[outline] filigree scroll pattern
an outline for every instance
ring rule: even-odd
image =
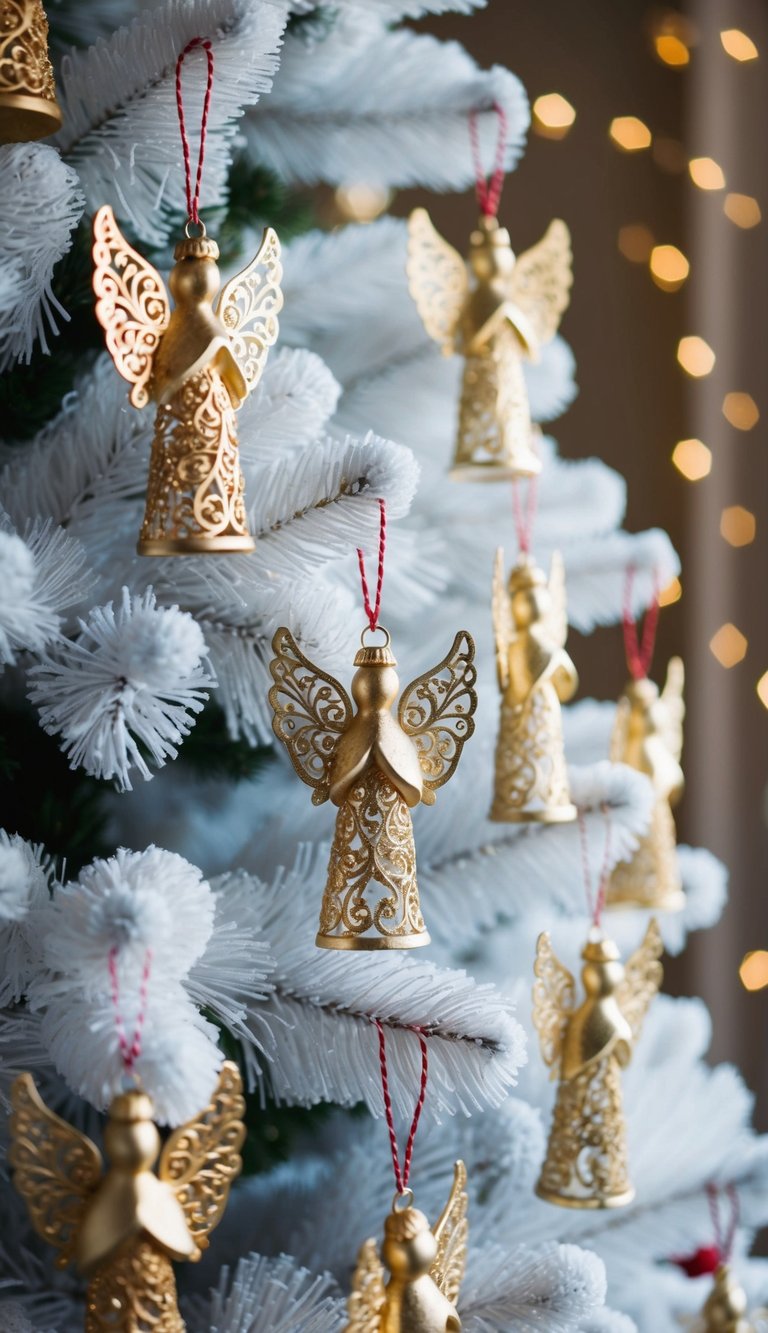
[[[559,698],[551,681],[546,679],[537,684],[522,704],[512,703],[506,695],[502,698],[500,724],[496,750],[494,798],[491,818],[498,821],[514,820],[522,811],[568,804],[570,798],[562,735],[562,718]]]

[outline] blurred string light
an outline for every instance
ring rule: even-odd
[[[533,103],[533,129],[539,136],[553,139],[562,139],[568,134],[576,119],[576,110],[564,96],[557,92],[540,95]]]
[[[720,190],[725,188],[726,182],[724,172],[718,163],[712,157],[700,157],[689,160],[689,173],[695,185],[702,190]]]
[[[750,394],[743,392],[730,392],[725,395],[722,406],[722,412],[729,424],[742,431],[748,431],[754,428],[759,420],[760,414],[756,403]]]
[[[734,624],[727,622],[719,628],[710,641],[709,646],[712,653],[716,659],[724,668],[729,669],[741,662],[747,654],[748,642],[746,637]]]
[[[651,30],[652,43],[656,57],[665,65],[675,68],[682,68],[690,63],[690,49],[698,41],[698,33],[695,27],[687,17],[675,10],[668,10],[655,17]]]
[[[720,534],[731,546],[740,547],[748,545],[754,541],[756,533],[756,519],[753,513],[741,505],[732,505],[723,509],[720,522]]]
[[[745,989],[749,991],[756,991],[764,988],[768,983],[768,951],[758,950],[747,953],[742,961],[739,970],[740,979]]]
[[[643,224],[628,224],[621,227],[618,234],[618,247],[623,256],[631,262],[644,264],[649,262],[654,246],[654,236],[648,227]]]
[[[660,289],[670,292],[678,290],[684,283],[689,275],[690,265],[685,255],[675,245],[666,244],[653,247],[649,261],[650,272],[654,282]]]
[[[660,607],[665,607],[673,604],[679,601],[682,596],[682,584],[676,576],[658,595],[658,603]]]
[[[690,335],[680,339],[677,351],[677,359],[682,368],[692,377],[699,378],[710,374],[716,362],[716,354],[706,341],[698,335]]]
[[[759,54],[757,46],[741,29],[733,28],[721,31],[720,38],[723,48],[730,57],[739,62],[744,62],[756,59]]]
[[[652,135],[648,126],[639,118],[633,115],[615,117],[611,122],[609,129],[609,136],[617,147],[627,152],[634,152],[649,148],[652,142]]]
[[[343,219],[359,223],[368,223],[375,220],[384,213],[392,199],[392,193],[388,188],[361,183],[339,186],[335,191],[334,197],[337,208]]]
[[[724,202],[724,211],[729,220],[741,228],[748,229],[758,225],[762,216],[758,201],[753,196],[737,193],[727,193]]]
[[[693,438],[680,441],[676,444],[672,454],[672,460],[674,465],[684,478],[690,481],[698,481],[709,475],[712,465],[712,456],[711,451],[702,441]]]
[[[760,678],[756,686],[756,691],[760,700],[766,709],[768,709],[768,670]]]

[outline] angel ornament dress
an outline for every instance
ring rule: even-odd
[[[559,1081],[547,1151],[535,1192],[549,1202],[568,1207],[593,1209],[624,1206],[635,1194],[629,1178],[620,1071],[628,1065],[646,1013],[663,979],[660,958],[663,948],[657,923],[651,920],[642,943],[623,967],[616,944],[595,930],[582,951],[585,999],[577,1008],[574,978],[553,953],[549,935],[544,932],[538,939],[533,996],[533,1020],[539,1034],[543,1058]]]
[[[384,1238],[380,1257],[374,1240],[370,1239],[361,1247],[348,1304],[349,1321],[344,1333],[460,1333],[461,1325],[456,1306],[466,1264],[468,1226],[467,1217],[466,1169],[462,1161],[455,1163],[453,1184],[448,1203],[432,1230],[425,1215],[412,1206],[412,1196],[403,1208],[401,1196],[396,1195],[392,1211],[386,1220]],[[387,1282],[385,1268],[390,1274]]]
[[[572,697],[579,683],[575,667],[565,650],[567,627],[564,568],[559,554],[553,556],[549,580],[530,557],[521,555],[505,586],[503,550],[498,549],[495,566],[492,601],[498,681],[502,697],[495,763],[494,796],[489,818],[499,822],[566,822],[576,819],[577,810],[571,801],[564,752],[561,705]]]
[[[660,693],[655,683],[647,678],[630,681],[619,704],[611,747],[611,761],[625,763],[650,777],[656,796],[648,831],[641,838],[632,860],[615,865],[607,886],[606,904],[615,907],[638,907],[656,910],[679,910],[685,903],[676,848],[676,834],[672,805],[683,794],[684,776],[680,761],[682,752],[684,708],[684,667],[680,658],[672,658],[669,664],[664,690]]]
[[[409,221],[408,275],[410,291],[428,334],[440,344],[445,355],[460,353],[465,360],[459,411],[458,434],[451,476],[458,480],[490,480],[535,475],[542,466],[531,444],[531,419],[523,368],[524,359],[536,359],[539,348],[554,336],[568,302],[572,279],[570,235],[564,222],[555,219],[539,243],[516,259],[507,230],[493,217],[482,216],[470,238],[469,275],[464,260],[436,231],[425,209],[414,210]]]
[[[204,234],[186,238],[177,245],[168,285],[175,302],[173,312],[160,274],[122,237],[111,209],[105,206],[95,214],[93,252],[97,318],[105,330],[107,346],[119,373],[132,385],[130,400],[138,408],[153,400],[157,405],[145,514],[137,551],[143,555],[250,552],[255,548],[247,524],[235,411],[259,382],[270,348],[278,338],[278,314],[282,306],[280,246],[276,233],[267,227],[259,252],[249,266],[225,285],[214,310],[213,301],[219,289],[218,245]]]
[[[319,805],[330,798],[338,810],[316,943],[320,947],[354,950],[415,948],[431,941],[420,910],[411,810],[420,803],[434,804],[436,790],[453,776],[464,744],[474,730],[475,693],[474,643],[466,631],[457,634],[449,655],[432,671],[420,676],[403,690],[396,719],[390,714],[400,688],[388,632],[383,646],[364,646],[357,652],[350,699],[341,684],[305,658],[289,630],[282,628],[274,635],[270,700],[275,734],[284,745],[299,776],[313,788],[312,802]]]
[[[89,1281],[86,1299],[85,1333],[185,1333],[178,1307],[172,1261],[198,1260],[209,1243],[207,1237],[223,1216],[232,1182],[241,1169],[240,1149],[246,1133],[242,1120],[245,1108],[238,1066],[225,1061],[211,1104],[193,1121],[173,1131],[162,1148],[149,1097],[137,1088],[117,1095],[111,1103],[103,1136],[108,1166],[104,1173],[100,1153],[91,1140],[50,1111],[43,1103],[29,1074],[20,1075],[13,1086],[10,1161],[16,1187],[26,1201],[35,1231],[58,1250],[56,1265],[65,1268],[72,1260]],[[151,1169],[160,1154],[157,1176]]]

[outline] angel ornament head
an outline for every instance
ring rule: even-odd
[[[380,1255],[372,1238],[361,1247],[348,1304],[349,1321],[344,1333],[460,1333],[461,1325],[456,1306],[466,1263],[468,1225],[467,1217],[466,1169],[462,1161],[455,1163],[453,1184],[448,1203],[433,1229],[425,1215],[413,1206],[412,1190],[395,1196],[392,1210],[385,1223],[383,1244]]]
[[[454,774],[464,744],[474,730],[475,693],[474,643],[466,631],[457,634],[448,657],[406,687],[400,699],[396,718],[391,715],[400,687],[388,632],[382,646],[363,644],[356,656],[351,699],[341,684],[306,658],[288,629],[280,628],[273,638],[271,702],[275,735],[284,744],[299,776],[312,788],[315,805],[330,799],[338,810],[316,943],[319,947],[360,950],[412,948],[430,943],[419,902],[411,810],[420,803],[434,804],[437,790]]]
[[[663,692],[646,676],[630,681],[619,703],[611,746],[611,760],[622,762],[646,774],[652,782],[656,798],[648,831],[640,838],[638,848],[630,860],[615,867],[608,883],[606,901],[608,906],[648,908],[654,910],[679,910],[685,903],[676,849],[676,833],[672,807],[682,794],[684,779],[681,763],[684,711],[684,666],[678,657],[670,660]]]
[[[554,336],[568,302],[572,280],[570,235],[563,221],[553,221],[539,244],[516,258],[507,229],[500,227],[495,216],[483,214],[470,238],[469,271],[462,257],[437,233],[425,209],[414,210],[409,221],[408,275],[410,291],[428,334],[440,344],[445,355],[459,353],[464,359],[457,439],[451,476],[459,480],[492,480],[535,475],[542,465],[531,443],[532,427],[523,367],[524,359],[536,359],[540,347]]]
[[[528,555],[522,555],[505,581],[503,550],[499,549],[495,563],[492,602],[498,681],[502,697],[495,763],[494,795],[490,819],[501,822],[561,822],[574,820],[578,812],[571,800],[564,751],[561,705],[572,697],[579,683],[575,667],[565,650],[567,627],[564,568],[559,553],[553,556],[549,579]]]
[[[655,921],[650,922],[643,942],[624,967],[615,944],[595,929],[582,952],[584,1000],[577,1006],[574,978],[556,957],[546,932],[538,940],[533,997],[533,1020],[539,1034],[543,1058],[558,1082],[554,1113],[546,1154],[535,1192],[546,1201],[566,1207],[593,1209],[624,1206],[635,1195],[629,1176],[620,1071],[627,1066],[648,1008],[662,981],[662,941]]]
[[[723,1261],[716,1270],[712,1289],[699,1316],[692,1320],[686,1320],[687,1333],[760,1333],[768,1327],[768,1310],[760,1309],[750,1312],[746,1293],[736,1277],[729,1263]]]
[[[200,235],[186,235],[173,252],[176,262],[168,280],[174,308],[159,273],[123,238],[110,207],[104,206],[95,214],[93,251],[96,315],[105,332],[107,347],[120,374],[132,385],[130,400],[139,409],[152,400],[157,406],[144,519],[138,545],[139,555],[249,552],[255,547],[247,523],[235,412],[259,382],[268,354],[278,335],[278,314],[282,306],[280,246],[276,233],[267,227],[258,254],[244,270],[225,285],[214,306],[220,283],[218,247],[199,222]]]
[[[195,1120],[173,1131],[163,1146],[153,1120],[151,1099],[138,1088],[117,1095],[110,1106],[104,1133],[106,1171],[96,1145],[45,1107],[29,1074],[21,1074],[13,1086],[10,1161],[15,1184],[27,1204],[35,1231],[58,1250],[56,1265],[64,1268],[72,1261],[87,1278],[85,1333],[185,1333],[179,1313],[172,1261],[198,1260],[208,1245],[208,1237],[223,1215],[232,1182],[241,1169],[240,1149],[246,1133],[242,1120],[245,1108],[238,1066],[225,1062],[211,1104]]]

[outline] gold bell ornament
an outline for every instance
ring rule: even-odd
[[[678,656],[670,660],[663,692],[648,677],[658,611],[657,601],[650,609],[646,619],[643,645],[638,646],[636,625],[625,610],[624,628],[631,678],[619,703],[611,744],[610,758],[614,762],[622,762],[646,774],[652,782],[656,798],[648,831],[640,838],[638,847],[631,859],[615,866],[608,884],[606,902],[609,907],[634,907],[655,910],[679,910],[685,903],[676,848],[677,841],[672,806],[681,796],[684,786],[683,770],[680,763],[683,741],[684,697],[684,665]]]
[[[138,1086],[116,1096],[109,1109],[103,1138],[108,1167],[103,1171],[101,1154],[91,1140],[50,1111],[41,1100],[30,1073],[21,1074],[13,1084],[10,1161],[16,1187],[26,1201],[35,1231],[58,1250],[56,1264],[62,1268],[73,1262],[88,1279],[85,1333],[185,1333],[179,1312],[172,1261],[198,1260],[209,1243],[207,1237],[223,1216],[231,1185],[241,1168],[240,1148],[245,1136],[241,1079],[236,1064],[224,1062],[211,1104],[194,1120],[172,1132],[162,1147],[150,1099]],[[159,1155],[157,1174],[152,1169]]]
[[[424,1214],[414,1207],[414,1195],[408,1184],[414,1141],[426,1093],[428,1065],[426,1042],[421,1034],[422,1072],[420,1092],[410,1131],[402,1170],[400,1166],[391,1099],[389,1095],[384,1030],[377,1021],[385,1112],[390,1138],[397,1191],[384,1226],[384,1238],[380,1254],[374,1238],[366,1241],[360,1249],[348,1304],[349,1321],[344,1333],[460,1333],[461,1325],[456,1306],[466,1266],[468,1233],[467,1171],[462,1161],[455,1162],[453,1184],[447,1204],[433,1228]]]
[[[318,947],[355,950],[416,948],[431,942],[420,909],[411,810],[422,802],[433,805],[436,791],[454,775],[464,744],[473,732],[476,705],[474,643],[468,632],[459,631],[448,655],[437,666],[410,683],[401,694],[396,720],[391,714],[400,687],[389,633],[378,625],[385,542],[384,506],[381,501],[378,592],[375,610],[370,605],[360,551],[364,601],[371,631],[384,633],[383,645],[366,645],[367,626],[355,657],[350,699],[343,685],[305,657],[288,628],[278,628],[272,643],[275,656],[269,666],[274,682],[269,693],[275,735],[285,745],[296,772],[313,790],[314,805],[330,799],[338,809],[316,943]]]
[[[540,1039],[543,1059],[559,1081],[554,1112],[545,1158],[535,1192],[543,1199],[559,1206],[588,1209],[618,1207],[628,1204],[635,1195],[628,1173],[626,1134],[622,1100],[621,1071],[629,1062],[646,1013],[662,979],[661,956],[663,946],[657,924],[652,920],[641,945],[623,966],[616,944],[594,927],[582,952],[584,999],[577,1007],[574,976],[556,958],[547,932],[538,939],[533,996],[533,1020]]]
[[[62,123],[62,115],[56,99],[53,70],[48,53],[48,22],[41,0],[0,0],[0,143],[5,144],[37,140],[56,133]]]
[[[536,359],[541,346],[554,337],[569,299],[572,277],[570,235],[564,221],[553,220],[540,243],[516,258],[507,229],[500,226],[496,215],[504,176],[503,162],[506,150],[506,123],[499,107],[500,126],[497,166],[487,186],[479,162],[475,117],[471,117],[480,219],[470,237],[469,274],[463,257],[438,234],[425,209],[418,208],[410,216],[407,272],[410,291],[428,335],[440,344],[444,355],[461,354],[464,360],[457,439],[451,477],[456,480],[484,481],[536,475],[542,466],[531,444],[532,426],[522,362]]]
[[[235,411],[259,382],[270,349],[278,337],[278,314],[282,306],[280,244],[274,229],[265,228],[260,249],[250,264],[224,286],[214,307],[220,284],[218,245],[208,237],[198,215],[202,154],[194,196],[191,190],[189,154],[185,152],[189,218],[184,238],[176,247],[169,285],[175,304],[173,311],[161,276],[122,236],[110,207],[104,206],[95,214],[93,252],[97,318],[105,330],[107,346],[119,373],[132,385],[130,401],[139,408],[153,400],[157,405],[145,514],[138,545],[138,554],[151,556],[251,552],[255,546],[247,524]],[[196,39],[179,56],[178,69],[191,46],[203,45],[212,71],[213,55],[209,44]],[[182,100],[178,96],[182,139],[186,147]],[[203,140],[210,97],[210,85],[203,115]]]
[[[558,552],[552,558],[549,580],[524,548],[506,582],[503,550],[498,549],[494,569],[492,607],[501,708],[495,759],[494,797],[489,817],[492,821],[557,823],[575,820],[577,811],[571,800],[564,751],[561,704],[571,699],[579,684],[576,668],[565,650],[567,627],[564,565]]]

